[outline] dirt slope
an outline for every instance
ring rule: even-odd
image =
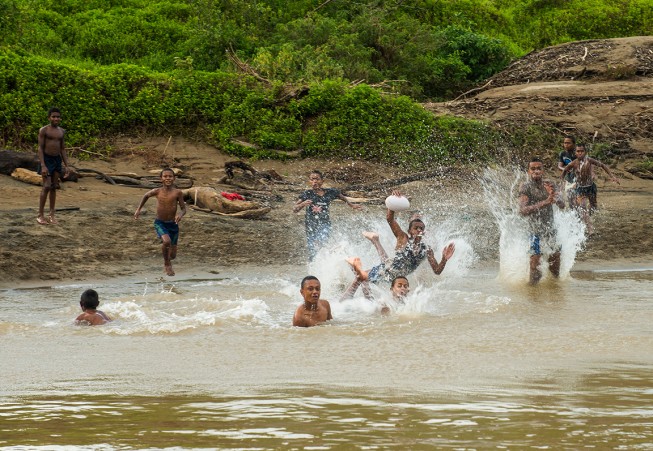
[[[486,120],[506,127],[523,126],[534,124],[554,126],[562,132],[574,134],[587,142],[595,141],[611,144],[615,155],[623,161],[650,157],[653,150],[653,36],[584,41],[560,45],[532,53],[517,61],[483,85],[454,101],[428,104],[427,108],[436,113]],[[552,148],[557,149],[559,143],[552,143]]]

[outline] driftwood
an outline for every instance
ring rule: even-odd
[[[0,150],[0,174],[11,175],[14,170],[18,168],[22,168],[34,171],[35,172],[38,166],[38,157],[34,153],[11,151],[13,150]]]
[[[17,180],[34,185],[42,186],[42,176],[37,173],[33,170],[22,168],[17,168],[11,173],[11,177]]]
[[[396,179],[392,179],[372,184],[361,184],[348,186],[342,189],[342,191],[372,191],[387,188],[392,186],[396,186],[415,181],[428,179],[443,176],[451,172],[451,169],[447,168],[433,170],[417,173]]]
[[[77,168],[76,167],[77,172],[81,174],[84,173],[94,173],[98,175],[103,179],[109,183],[116,186],[116,182],[112,178],[105,174],[99,171],[93,169]]]
[[[184,197],[193,208],[198,210],[215,214],[243,218],[255,219],[263,216],[270,212],[271,208],[258,202],[235,200],[229,200],[224,197],[213,188],[209,187],[194,187],[189,189],[183,190]]]
[[[195,206],[194,204],[189,206],[194,210],[217,215],[224,216],[234,217],[242,219],[257,219],[262,217],[266,215],[271,211],[271,207],[264,207],[257,209],[248,210],[244,210],[239,212],[231,213],[225,213]]]
[[[83,173],[91,173],[95,174],[100,178],[113,185],[119,185],[138,188],[151,189],[162,186],[159,176],[139,176],[135,174],[130,174],[124,175],[120,173],[116,174],[108,174],[92,169],[79,168],[76,172]],[[193,182],[191,179],[183,178],[177,178],[175,181],[175,185],[180,189],[186,189],[193,186]]]

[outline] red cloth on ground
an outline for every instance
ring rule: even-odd
[[[243,200],[244,202],[245,198],[243,196],[237,193],[235,193],[221,192],[221,195],[227,199],[232,201],[235,200]]]

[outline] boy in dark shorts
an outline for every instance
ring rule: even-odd
[[[60,127],[61,117],[60,109],[52,108],[48,111],[48,119],[50,124],[43,127],[39,130],[38,139],[38,151],[39,165],[37,172],[41,174],[43,182],[42,189],[39,200],[39,208],[37,222],[43,225],[48,224],[57,224],[55,217],[56,190],[59,186],[61,177],[68,172],[69,164],[66,152],[64,146],[64,140],[65,130]],[[44,206],[49,195],[49,215],[47,219],[44,214]]]
[[[396,220],[394,211],[387,209],[386,219],[396,239],[395,254],[393,258],[389,258],[381,244],[378,233],[374,232],[363,232],[363,236],[372,242],[381,259],[381,263],[368,271],[364,271],[365,275],[363,278],[371,283],[390,282],[396,277],[410,275],[424,260],[428,262],[435,275],[442,273],[448,260],[452,257],[455,251],[455,246],[453,242],[449,243],[443,250],[440,262],[436,260],[434,250],[422,241],[425,229],[425,223],[418,217],[414,217],[410,220],[407,233],[402,229]],[[400,192],[395,190],[391,193],[396,196],[403,196]]]
[[[575,191],[577,211],[585,224],[588,235],[593,235],[593,228],[590,216],[597,207],[597,189],[594,180],[594,167],[599,167],[603,169],[614,183],[620,184],[618,180],[612,173],[606,164],[587,156],[587,150],[584,144],[580,143],[576,145],[576,159],[564,168],[562,175],[563,179],[569,172],[575,175],[576,184]]]
[[[183,197],[182,191],[174,186],[175,177],[174,170],[167,168],[162,170],[160,174],[162,187],[153,189],[147,192],[143,197],[135,213],[134,218],[138,219],[141,213],[141,209],[150,197],[156,197],[157,201],[157,212],[154,224],[155,229],[162,242],[162,252],[164,260],[164,270],[168,276],[176,275],[172,268],[171,262],[176,256],[179,231],[178,224],[186,212],[186,206]],[[177,214],[177,206],[179,205],[181,211]]]

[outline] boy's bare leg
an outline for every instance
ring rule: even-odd
[[[580,216],[581,220],[582,220],[586,227],[586,232],[588,236],[593,235],[593,229],[590,216],[590,202],[588,197],[583,196],[578,199],[578,212]]]
[[[560,252],[555,252],[549,257],[548,262],[549,266],[549,270],[554,277],[559,277],[560,271]]]
[[[352,298],[355,294],[357,290],[361,283],[360,279],[357,276],[354,280],[341,296],[339,301],[341,301]]]
[[[38,224],[49,224],[44,214],[44,209],[47,198],[50,191],[50,176],[43,176],[43,186],[39,198],[39,210],[37,220]]]
[[[162,252],[164,260],[164,270],[168,276],[174,276],[175,274],[171,264],[170,256],[171,248],[171,243],[169,235],[162,235]]]
[[[366,299],[372,300],[373,298],[370,287],[369,282],[366,280],[362,282],[362,290],[364,295]]]
[[[49,219],[50,224],[56,224],[59,222],[55,218],[56,189],[58,184],[58,173],[55,172],[52,176],[50,192],[49,213]]]
[[[536,285],[542,277],[542,274],[539,268],[540,261],[541,255],[531,255],[530,260],[530,270],[529,285]]]
[[[368,232],[366,231],[362,233],[364,237],[371,241],[378,253],[380,257],[382,262],[386,262],[388,260],[388,256],[386,252],[380,243],[379,234],[375,232]]]
[[[362,269],[362,265],[361,261],[359,257],[354,257],[346,260],[348,264],[349,263],[353,270],[357,275],[357,279],[361,281],[368,281],[368,272]]]

